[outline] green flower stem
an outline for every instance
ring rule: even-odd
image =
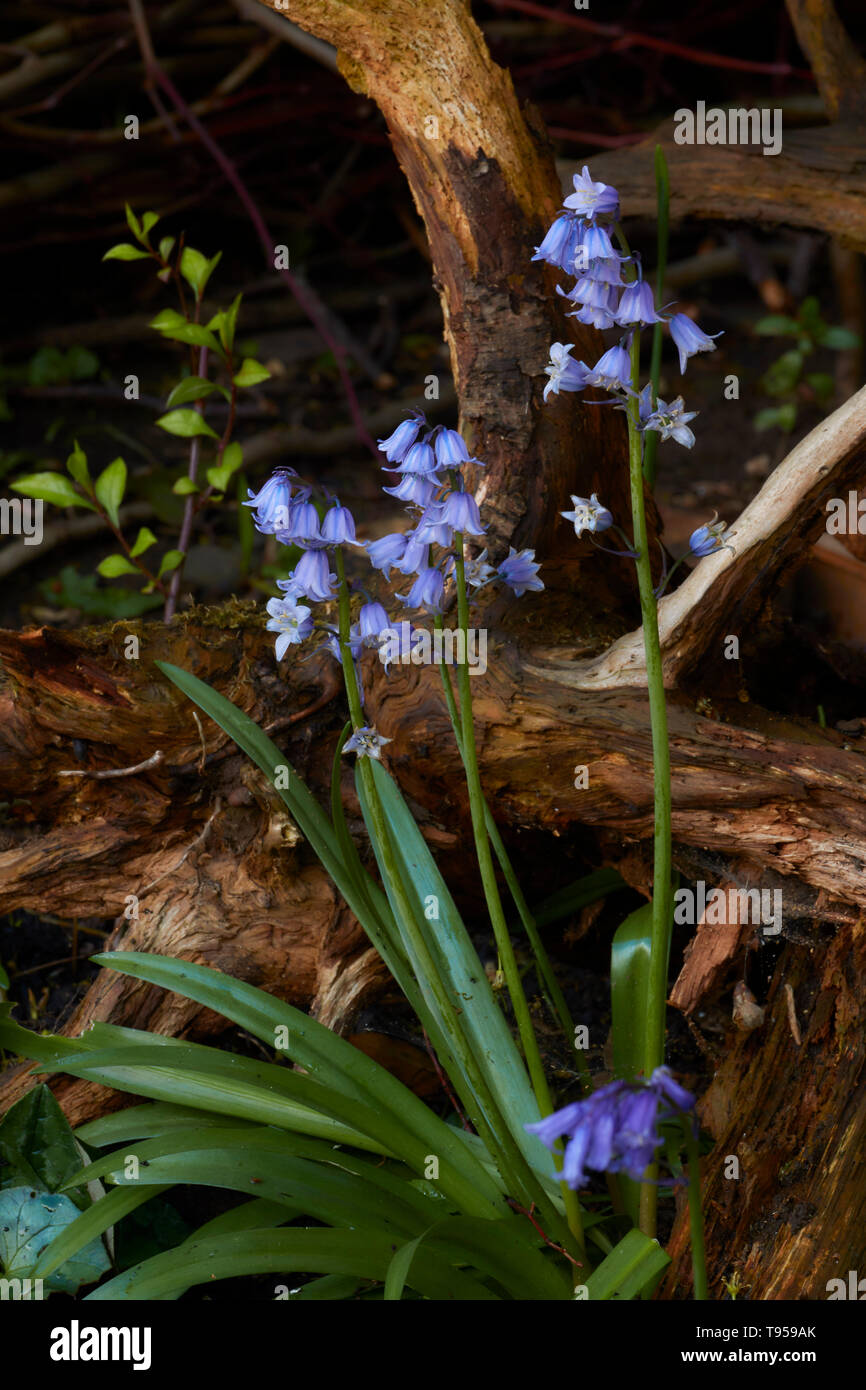
[[[705,1250],[703,1217],[701,1203],[700,1176],[700,1158],[697,1138],[694,1133],[691,1121],[685,1116],[683,1122],[686,1145],[689,1185],[688,1190],[693,1272],[693,1296],[696,1301],[707,1301],[708,1291]]]
[[[574,1041],[575,1026],[563,993],[538,930],[536,922],[526,900],[493,816],[485,799],[485,820],[489,837],[501,869],[531,946],[548,995],[551,1009],[567,1039]],[[461,721],[447,664],[441,660],[439,666],[443,687],[456,742],[462,759],[464,758]],[[576,1060],[585,1094],[592,1093],[592,1085],[588,1065],[581,1051]],[[434,621],[436,629],[443,630],[442,615],[436,615]]]
[[[536,1207],[548,1234],[558,1239],[577,1255],[584,1254],[580,1237],[576,1248],[572,1232],[551,1203],[516,1142],[472,1054],[471,1046],[459,1028],[453,1005],[442,982],[435,962],[416,921],[413,907],[403,884],[370,765],[366,758],[358,758],[359,770],[370,811],[373,831],[392,893],[401,930],[415,951],[423,979],[433,995],[443,1019],[454,1021],[449,1034],[459,1065],[471,1090],[467,1096],[466,1086],[460,1086],[461,1077],[453,1077],[465,1106],[473,1115],[480,1135],[497,1164],[507,1191],[528,1208]],[[350,715],[354,730],[363,727],[364,719],[349,640],[351,619],[350,600],[341,548],[335,547],[335,562],[339,583],[339,640]]]
[[[640,333],[634,332],[631,351],[633,395],[629,399],[627,408],[631,502],[636,560],[643,627],[653,755],[654,789],[654,866],[651,939],[643,1074],[647,1077],[664,1062],[667,974],[672,918],[670,756],[662,661],[647,531],[642,460],[642,437],[639,427],[637,395],[640,383]],[[640,1208],[640,1228],[651,1237],[655,1236],[657,1185],[649,1180],[642,1185]],[[646,1176],[653,1179],[657,1173],[654,1166]]]
[[[498,890],[485,812],[486,808],[478,767],[472,706],[471,681],[467,657],[469,618],[464,556],[464,539],[462,533],[454,531],[454,546],[457,592],[458,630],[463,632],[462,657],[456,664],[460,702],[461,753],[465,769],[475,847],[488,911],[533,1088],[542,1116],[551,1114],[554,1108],[520,974]],[[583,1248],[584,1242],[581,1210],[577,1195],[563,1182],[561,1187],[570,1229]],[[555,1154],[557,1168],[561,1167],[561,1157]]]
[[[670,189],[669,173],[662,145],[657,145],[655,152],[655,170],[657,197],[657,211],[656,304],[658,312],[664,290],[664,280],[667,267]],[[650,373],[652,408],[656,409],[660,373],[663,335],[663,323],[654,324],[652,343]],[[659,436],[658,431],[649,431],[646,440],[643,467],[644,474],[650,491],[654,491],[656,476],[656,459]]]

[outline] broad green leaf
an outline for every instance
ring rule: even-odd
[[[613,936],[611,951],[611,994],[614,1073],[617,1079],[632,1080],[643,1072],[646,1037],[649,970],[652,926],[652,903],[646,903],[626,917]]]
[[[443,1178],[443,1190],[462,1193],[462,1204],[485,1216],[503,1208],[500,1195],[457,1132],[439,1120],[419,1098],[382,1067],[304,1013],[254,987],[203,966],[144,953],[111,952],[94,959],[123,973],[155,983],[211,1007],[274,1048],[282,1031],[288,1035],[280,1049],[304,1068],[305,1080],[319,1079],[327,1087],[339,1087],[343,1099],[361,1103],[368,1113],[366,1119],[359,1110],[343,1113],[334,1105],[322,1104],[322,1110],[391,1147],[394,1142],[394,1130],[368,1127],[375,1110],[377,1120],[401,1130],[395,1150],[411,1162],[411,1154],[421,1161],[414,1164],[423,1173],[427,1154],[438,1155],[441,1167],[455,1170]],[[271,1083],[285,1087],[285,1069],[272,1067]],[[475,1188],[470,1199],[465,1184]]]
[[[6,1277],[28,1277],[40,1256],[62,1230],[75,1222],[79,1215],[78,1209],[67,1195],[36,1190],[28,1185],[0,1190],[0,1262]],[[95,1282],[110,1266],[103,1243],[96,1238],[58,1268],[46,1282],[50,1288],[73,1295],[81,1285]]]
[[[365,1230],[339,1229],[294,1229],[283,1231],[245,1231],[186,1242],[176,1250],[155,1257],[101,1286],[84,1300],[148,1300],[180,1288],[248,1274],[286,1273],[355,1275],[360,1278],[384,1281],[393,1253],[393,1240],[387,1235]],[[438,1300],[488,1301],[497,1299],[483,1284],[421,1249],[417,1254],[410,1272],[410,1282],[425,1297]]]
[[[240,368],[233,378],[235,384],[242,388],[248,388],[270,378],[271,372],[253,358],[244,358]]]
[[[146,237],[160,219],[159,215],[151,211],[143,213],[142,220],[142,233]]]
[[[632,1229],[584,1282],[591,1302],[613,1299],[623,1300],[636,1298],[650,1282],[655,1281],[670,1261],[668,1256],[658,1243],[636,1229]]]
[[[101,1147],[105,1145],[125,1143],[132,1139],[145,1139],[184,1130],[209,1126],[239,1128],[241,1123],[237,1118],[158,1102],[130,1106],[79,1127],[76,1131],[76,1138],[89,1146]]]
[[[783,396],[794,390],[801,375],[804,359],[803,353],[795,348],[784,354],[772,364],[762,378],[762,383],[769,394]]]
[[[174,494],[181,496],[197,493],[200,491],[199,484],[187,476],[183,476],[174,483],[172,490]]]
[[[158,579],[163,577],[163,575],[176,569],[182,564],[185,557],[183,552],[175,549],[167,552],[162,558],[157,575]]]
[[[11,490],[61,506],[74,506],[96,511],[93,503],[76,491],[69,479],[60,473],[50,472],[29,474],[19,478],[9,484]]]
[[[207,423],[199,412],[190,408],[180,408],[171,411],[157,419],[156,425],[173,435],[188,438],[198,436],[204,436],[216,439],[218,437],[213,429]]]
[[[203,399],[218,389],[216,384],[204,378],[196,376],[190,376],[182,380],[172,390],[165,405],[170,408]]]
[[[103,261],[113,260],[126,261],[132,261],[142,259],[149,259],[151,253],[127,243],[120,243],[110,248],[102,257]]]
[[[97,567],[97,572],[105,578],[114,578],[126,574],[138,574],[139,572],[136,566],[122,554],[112,554],[103,559]]]
[[[424,1232],[413,1240],[402,1245],[395,1253],[388,1267],[385,1281],[383,1297],[385,1301],[397,1301],[401,1300],[413,1259],[418,1248],[428,1232]]]
[[[163,237],[159,242],[158,247],[159,254],[164,261],[167,261],[175,245],[175,238],[171,236]]]
[[[206,473],[207,479],[211,486],[222,492],[225,491],[231,478],[242,463],[242,451],[239,444],[229,444],[224,451],[221,464],[207,469]]]
[[[125,492],[127,477],[127,468],[123,458],[115,458],[102,472],[96,480],[94,491],[97,498],[116,527],[119,523],[118,511]]]
[[[137,557],[145,553],[151,546],[157,542],[157,538],[151,530],[145,526],[140,529],[137,537],[131,549],[130,553],[132,557]]]
[[[86,455],[76,440],[73,452],[68,456],[66,464],[67,469],[75,481],[88,492],[92,492],[92,487]]]
[[[27,1184],[55,1193],[80,1169],[80,1159],[69,1123],[48,1086],[43,1084],[35,1087],[13,1104],[0,1121],[0,1188]]]
[[[428,948],[439,961],[453,1004],[489,1086],[525,1155],[535,1162],[541,1152],[540,1141],[522,1128],[540,1118],[526,1069],[449,890],[395,782],[377,762],[370,763],[385,817],[393,835],[393,843],[402,865],[401,879],[417,901],[419,925],[425,925]],[[360,777],[355,780],[369,829],[370,818]],[[445,1033],[450,1034],[454,1026],[453,1019],[439,1019]],[[407,941],[406,948],[417,973],[420,968]]]

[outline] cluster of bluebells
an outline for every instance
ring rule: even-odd
[[[572,357],[573,344],[554,343],[550,350],[544,399],[562,392],[580,392],[590,386],[604,391],[617,406],[624,409],[636,394],[632,386],[631,342],[635,330],[665,321],[679,354],[680,373],[684,373],[689,358],[696,353],[715,350],[714,335],[705,334],[686,314],[665,312],[656,307],[651,286],[644,280],[639,258],[617,252],[611,235],[619,214],[619,195],[612,186],[592,180],[586,167],[574,179],[575,192],[569,195],[532,259],[544,261],[576,277],[572,289],[557,291],[574,306],[568,315],[599,330],[620,330],[618,341],[606,350],[593,366]],[[688,425],[698,412],[687,412],[681,395],[669,404],[659,398],[653,401],[650,383],[637,394],[637,420],[641,432],[656,431],[662,440],[671,439],[690,449],[696,439]],[[562,513],[575,522],[576,533],[602,531],[614,521],[593,495],[592,499],[573,498],[576,515]],[[721,546],[721,528],[695,531],[692,553],[701,556]]]
[[[561,1138],[567,1138],[561,1177],[574,1190],[586,1185],[586,1169],[599,1172],[622,1173],[639,1182],[664,1142],[658,1128],[663,1121],[691,1114],[694,1128],[694,1097],[674,1080],[667,1067],[658,1067],[647,1081],[615,1081],[599,1089],[586,1099],[568,1105],[536,1123],[524,1126],[552,1151]]]
[[[276,657],[281,660],[290,646],[300,643],[318,628],[325,633],[325,644],[338,660],[343,660],[336,627],[315,622],[311,605],[335,599],[338,579],[331,566],[335,547],[352,546],[363,550],[372,568],[390,582],[392,572],[406,577],[405,592],[395,595],[404,608],[436,616],[443,612],[447,582],[455,567],[455,534],[478,539],[486,533],[475,498],[466,483],[466,468],[484,465],[471,456],[459,431],[439,425],[430,428],[424,415],[416,411],[378,444],[384,456],[383,470],[394,476],[383,492],[405,504],[411,523],[372,542],[358,542],[353,515],[333,496],[315,503],[311,491],[289,467],[278,467],[257,493],[250,492],[246,505],[253,510],[255,527],[284,545],[298,547],[302,555],[286,580],[276,581],[284,596],[268,601],[268,629],[276,634]],[[383,604],[367,597],[351,628],[348,645],[355,665],[364,649],[374,649],[393,658],[397,642],[401,659],[422,636],[409,622],[393,622]],[[509,555],[496,567],[488,563],[487,550],[464,562],[467,587],[472,594],[497,581],[518,595],[543,589],[533,551],[511,549]],[[363,756],[378,756],[379,744],[369,740],[345,745]]]

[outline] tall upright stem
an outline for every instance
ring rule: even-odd
[[[647,1078],[664,1060],[668,956],[672,921],[670,756],[662,661],[646,521],[641,433],[639,429],[638,394],[640,383],[639,334],[635,331],[631,350],[633,395],[629,399],[627,415],[628,423],[631,503],[646,663],[653,757],[654,791],[654,862],[651,939],[644,1058],[644,1073]],[[657,1188],[652,1180],[641,1185],[640,1226],[650,1237],[655,1235]]]

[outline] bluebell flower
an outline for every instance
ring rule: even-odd
[[[560,513],[564,518],[573,522],[576,535],[580,537],[585,530],[594,533],[608,529],[613,523],[613,517],[610,511],[599,503],[597,496],[594,492],[589,499],[571,495],[571,499],[574,507],[573,511],[564,511]]]
[[[390,629],[390,620],[383,605],[374,601],[364,603],[359,611],[358,628],[361,639],[365,647],[378,647],[380,635],[384,629]]]
[[[442,613],[441,605],[444,589],[444,576],[438,568],[429,567],[422,569],[411,588],[408,595],[396,595],[408,608],[422,608],[431,613]]]
[[[453,536],[453,527],[445,522],[442,515],[442,502],[431,502],[424,510],[417,522],[414,533],[414,538],[417,544],[437,544],[447,548],[452,544]]]
[[[581,174],[573,176],[575,192],[564,199],[564,206],[574,211],[583,219],[590,221],[602,216],[609,216],[615,221],[619,206],[619,195],[613,187],[591,179],[588,168],[584,166]]]
[[[678,313],[672,316],[669,323],[671,336],[679,352],[679,360],[681,375],[685,372],[688,358],[698,352],[715,350],[714,338],[722,334],[706,335],[686,314]]]
[[[590,225],[583,233],[581,242],[586,259],[590,262],[596,259],[612,259],[616,254],[608,233],[602,226]]]
[[[255,524],[260,533],[269,534],[287,527],[292,497],[292,482],[297,476],[294,470],[288,467],[278,467],[268,479],[257,494],[248,488],[248,500],[242,504],[256,510]]]
[[[487,551],[486,549],[473,558],[467,558],[464,563],[464,576],[468,589],[479,589],[489,583],[495,575],[495,570],[487,561]]]
[[[428,543],[419,540],[414,531],[406,534],[406,546],[403,554],[399,560],[394,562],[394,567],[405,575],[417,573],[427,567],[429,547]]]
[[[383,572],[386,580],[389,578],[390,568],[395,565],[403,558],[407,545],[407,537],[402,533],[390,533],[374,541],[367,544],[367,553],[372,567]]]
[[[275,651],[277,662],[282,660],[289,645],[299,644],[314,631],[310,608],[296,603],[292,597],[284,599],[271,598],[267,603],[268,621],[266,625],[267,630],[278,633],[275,645]]]
[[[573,274],[575,256],[581,241],[581,230],[579,221],[573,214],[563,213],[556,218],[546,234],[540,246],[535,249],[535,254],[530,258],[534,261],[542,260]]]
[[[726,527],[726,523],[717,521],[715,513],[713,521],[696,529],[691,535],[689,541],[689,552],[697,557],[704,557],[725,546],[722,537]]]
[[[409,502],[424,507],[431,501],[437,489],[436,484],[427,477],[417,473],[404,473],[396,487],[382,487],[385,493],[399,500]]]
[[[619,288],[624,288],[626,283],[622,280],[621,267],[627,258],[615,255],[611,257],[594,259],[592,263],[583,268],[581,280],[574,290],[575,298],[580,299],[580,286],[584,280],[604,283]]]
[[[617,345],[607,350],[587,375],[586,384],[596,386],[609,391],[631,391],[631,362],[630,355],[623,346]]]
[[[311,501],[294,502],[289,510],[288,525],[275,533],[281,544],[323,544],[323,539],[317,509]]]
[[[467,463],[472,463],[481,466],[480,461],[471,456],[461,434],[456,430],[441,428],[435,440],[435,451],[437,463],[441,469],[457,468]]]
[[[573,302],[590,308],[601,309],[609,309],[612,303],[616,304],[619,300],[616,286],[612,286],[602,281],[594,279],[585,275],[573,288],[566,297]]]
[[[694,1112],[694,1097],[676,1083],[666,1066],[655,1069],[648,1081],[615,1081],[599,1089],[586,1099],[573,1103],[525,1128],[538,1136],[548,1149],[553,1150],[560,1138],[567,1137],[561,1176],[571,1188],[578,1189],[586,1185],[586,1169],[602,1172],[622,1172],[639,1182],[663,1143],[658,1127],[662,1121]]]
[[[419,474],[427,477],[436,475],[438,466],[433,448],[426,441],[413,444],[406,454],[404,459],[397,467],[386,469],[388,471],[411,474]]]
[[[678,397],[669,405],[659,398],[656,405],[656,409],[647,415],[643,422],[643,430],[653,430],[659,433],[662,440],[673,439],[685,447],[690,448],[695,444],[695,436],[687,424],[700,412],[685,412],[683,397]]]
[[[354,752],[360,757],[370,757],[381,761],[381,748],[393,740],[379,734],[370,726],[365,726],[355,731],[343,746],[343,754]]]
[[[423,413],[415,412],[414,416],[407,419],[397,426],[391,435],[385,439],[378,441],[379,448],[391,462],[402,462],[409,449],[414,443],[422,427],[427,423]]]
[[[498,566],[497,573],[499,579],[519,597],[526,591],[542,591],[545,586],[537,577],[540,566],[534,559],[534,551],[530,549],[518,551],[512,546],[509,550],[509,556]]]
[[[589,370],[583,362],[574,360],[570,357],[574,344],[552,343],[550,350],[550,361],[544,369],[549,378],[544,390],[543,397],[546,402],[550,393],[557,394],[561,391],[580,391],[584,389]]]
[[[321,524],[321,537],[330,544],[356,544],[355,523],[351,513],[347,508],[340,506],[338,502],[326,512]]]
[[[445,497],[441,506],[441,521],[455,530],[465,534],[478,536],[484,534],[486,528],[482,525],[477,504],[472,494],[464,491],[450,491]]]
[[[337,579],[336,575],[330,572],[328,551],[321,548],[305,550],[294,570],[286,581],[277,581],[278,587],[285,592],[318,602],[332,600]]]
[[[573,312],[568,315],[584,325],[593,327],[599,331],[604,331],[614,326],[615,321],[614,316],[618,306],[618,291],[615,286],[607,286],[606,302],[596,305],[584,304],[580,309]]]
[[[615,321],[620,326],[627,327],[633,325],[647,325],[662,321],[656,312],[652,289],[648,283],[642,280],[638,280],[625,287],[620,299]]]

